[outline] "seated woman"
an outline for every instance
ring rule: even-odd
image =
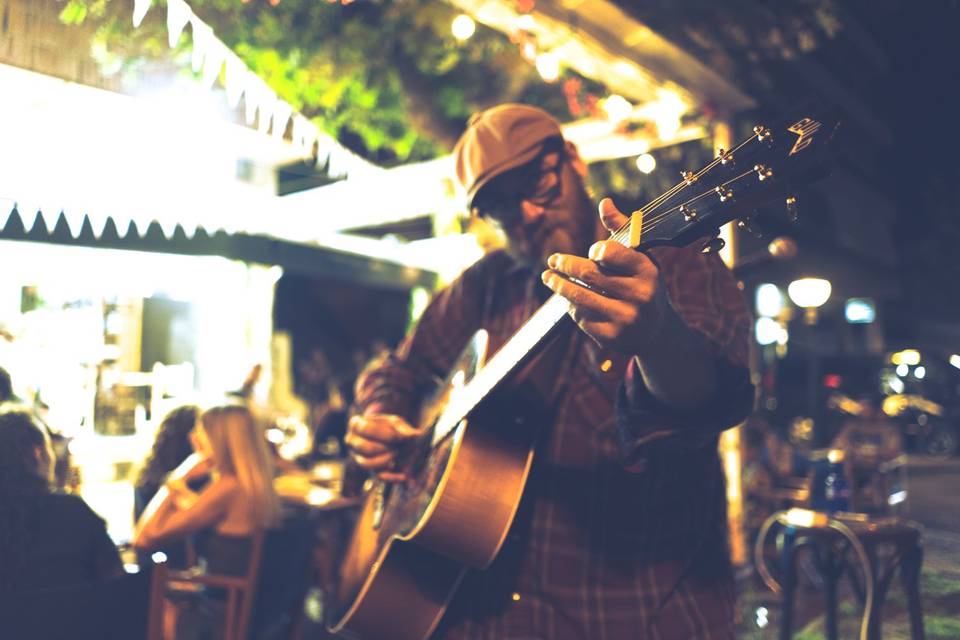
[[[168,475],[184,462],[193,451],[190,435],[196,424],[200,412],[198,407],[191,405],[185,405],[172,410],[165,416],[160,424],[150,453],[136,479],[134,490],[135,500],[134,517],[138,519],[149,502],[167,479]]]
[[[136,526],[133,544],[140,549],[153,549],[206,529],[213,529],[200,553],[206,560],[208,573],[241,575],[246,571],[252,535],[278,525],[280,511],[279,502],[273,488],[272,465],[263,432],[247,407],[230,405],[204,411],[192,435],[197,454],[187,459],[150,501]],[[198,468],[207,468],[212,480],[198,493],[192,492],[185,480]],[[192,626],[207,624],[193,616]],[[210,611],[212,607],[204,606],[202,611]]]
[[[28,411],[15,408],[0,413],[0,592],[13,590],[22,592],[62,587],[122,575],[123,568],[118,552],[107,534],[104,521],[78,496],[51,492],[55,459],[48,436]]]

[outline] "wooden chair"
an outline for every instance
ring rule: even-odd
[[[164,636],[164,612],[168,602],[167,596],[170,591],[195,591],[202,587],[220,589],[226,592],[226,605],[224,625],[224,638],[228,640],[246,640],[256,594],[265,534],[259,533],[251,537],[250,557],[246,573],[241,576],[235,576],[201,573],[194,569],[179,571],[169,569],[165,563],[159,563],[154,566],[151,582],[148,624],[148,640],[175,640]]]

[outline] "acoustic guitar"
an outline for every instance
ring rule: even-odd
[[[516,513],[532,463],[541,420],[524,419],[525,388],[538,378],[526,372],[557,370],[541,363],[550,357],[550,340],[567,324],[568,301],[553,294],[492,357],[486,360],[487,334],[481,330],[472,339],[444,383],[422,406],[417,423],[426,434],[403,455],[408,481],[399,484],[368,480],[363,504],[340,565],[339,584],[328,604],[328,629],[341,637],[369,640],[422,640],[433,632],[467,568],[485,569],[498,553]],[[738,217],[741,225],[749,223],[755,207],[782,197],[790,210],[796,206],[795,189],[828,173],[825,151],[839,121],[815,111],[772,127],[756,126],[752,135],[695,172],[682,172],[683,181],[631,215],[630,222],[611,235],[614,240],[641,251],[660,245],[685,246],[704,239],[704,251],[722,247],[718,229]]]

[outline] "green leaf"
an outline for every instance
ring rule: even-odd
[[[69,25],[79,25],[83,23],[88,13],[88,9],[85,2],[81,0],[69,0],[59,14],[59,18],[62,23]]]

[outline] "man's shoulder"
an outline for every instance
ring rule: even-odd
[[[469,287],[480,286],[491,281],[504,277],[516,264],[504,250],[498,249],[486,254],[463,271],[451,286]]]
[[[497,249],[487,253],[464,271],[464,275],[470,274],[475,277],[480,276],[490,277],[505,273],[512,268],[515,264],[512,258],[502,249]]]

